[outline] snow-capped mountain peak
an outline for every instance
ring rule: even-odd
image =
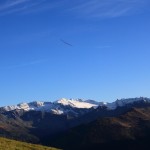
[[[95,102],[95,104],[92,102],[88,101],[84,101],[80,99],[67,99],[63,98],[61,99],[56,101],[55,103],[61,104],[65,106],[69,106],[77,108],[90,108],[98,106],[98,102],[97,105]]]
[[[100,106],[105,106],[108,108],[106,109],[112,110],[116,109],[118,107],[122,107],[129,104],[133,104],[133,103],[142,101],[147,102],[149,102],[150,104],[150,98],[142,97],[138,97],[140,98],[132,98],[122,99],[118,100],[118,99],[115,101],[111,103],[100,103]]]
[[[32,111],[30,110],[39,111],[52,112],[54,114],[68,114],[68,112],[75,113],[73,114],[78,114],[78,109],[89,109],[93,107],[94,108],[98,107],[99,103],[97,102],[94,103],[94,101],[85,101],[81,99],[67,99],[63,98],[53,102],[48,102],[36,101],[28,103],[21,103],[17,105],[9,106],[2,107],[1,109],[5,111],[21,110],[28,111]]]
[[[111,103],[103,102],[99,102],[92,100],[73,99],[69,99],[63,98],[53,102],[48,102],[36,101],[28,103],[21,103],[17,105],[9,106],[7,106],[0,108],[0,110],[7,111],[19,110],[30,111],[34,110],[35,111],[41,111],[50,112],[54,114],[69,114],[67,113],[75,114],[82,113],[80,112],[81,110],[84,115],[84,110],[90,110],[90,108],[95,108],[95,109],[99,106],[104,106],[108,109],[106,110],[113,110],[117,108],[118,107],[120,107],[132,104],[136,102],[136,103],[142,101],[150,103],[150,99],[148,98],[141,97],[139,98],[133,98],[123,99],[117,100]]]

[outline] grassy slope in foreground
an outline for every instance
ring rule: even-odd
[[[39,145],[31,144],[23,142],[21,142],[13,140],[2,138],[0,138],[0,150],[4,150],[2,149],[9,150],[59,150],[55,148],[53,148],[47,147]]]

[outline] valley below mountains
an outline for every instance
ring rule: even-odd
[[[0,137],[4,137],[10,139],[31,143],[54,147],[61,149],[68,150],[89,150],[87,149],[100,150],[114,149],[123,150],[140,150],[147,149],[147,147],[150,147],[150,99],[145,97],[141,97],[137,98],[133,98],[117,100],[111,103],[98,102],[93,100],[71,99],[61,99],[54,102],[43,102],[37,101],[29,103],[22,103],[17,105],[1,107],[0,110]]]

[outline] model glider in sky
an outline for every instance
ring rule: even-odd
[[[74,46],[72,45],[71,44],[67,42],[62,39],[60,39],[60,41],[69,46]]]

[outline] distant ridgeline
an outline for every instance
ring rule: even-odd
[[[36,101],[28,103],[21,103],[17,105],[1,107],[0,109],[6,111],[19,110],[30,111],[34,110],[35,111],[41,111],[50,112],[56,114],[67,114],[69,110],[67,110],[67,108],[70,109],[87,109],[101,107],[105,107],[109,110],[113,110],[117,108],[118,107],[123,107],[123,106],[132,104],[140,102],[150,103],[150,98],[142,97],[138,97],[140,98],[133,98],[123,99],[117,100],[111,103],[103,102],[98,102],[94,100],[90,100],[74,99],[67,99],[63,98],[54,102],[48,102]]]

